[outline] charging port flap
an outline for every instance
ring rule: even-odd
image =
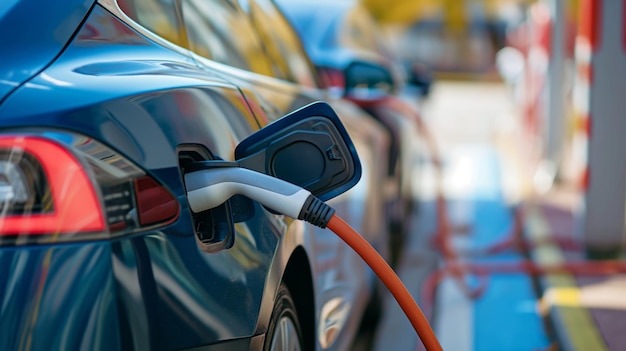
[[[336,113],[326,102],[315,102],[291,113],[264,127],[241,142],[235,150],[235,157],[240,166],[273,176],[304,188],[323,201],[330,199],[348,190],[358,182],[361,176],[361,167],[357,152],[348,134]]]

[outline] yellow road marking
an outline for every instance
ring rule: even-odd
[[[589,310],[581,305],[581,293],[573,276],[568,274],[550,274],[542,278],[546,290],[541,301],[544,308],[550,311],[562,326],[568,340],[573,349],[584,351],[590,350],[601,351],[608,351],[608,347],[603,339]],[[550,229],[545,219],[536,206],[528,206],[527,211],[527,232],[530,240],[539,243],[549,243]],[[559,247],[553,244],[543,244],[534,249],[531,255],[536,262],[541,265],[550,265],[563,263],[565,259]]]

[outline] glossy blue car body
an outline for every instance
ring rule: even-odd
[[[208,350],[262,349],[277,288],[281,280],[288,283],[300,315],[306,349],[344,349],[352,338],[371,285],[371,273],[333,234],[271,213],[255,202],[254,216],[233,225],[233,245],[220,245],[220,238],[205,246],[197,236],[198,221],[188,208],[182,176],[182,157],[232,160],[235,146],[248,135],[285,113],[315,99],[294,93],[281,110],[267,108],[273,103],[254,91],[258,83],[242,78],[246,74],[202,68],[193,55],[139,31],[116,14],[114,1],[67,0],[59,2],[20,0],[0,4],[0,134],[35,134],[73,150],[92,140],[113,155],[128,161],[165,188],[179,204],[168,218],[134,229],[112,233],[111,225],[101,233],[47,233],[45,241],[12,239],[0,234],[0,350],[137,349],[163,350],[201,348]]]

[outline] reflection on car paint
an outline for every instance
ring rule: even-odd
[[[69,348],[108,349],[118,344],[118,336],[115,330],[115,302],[109,292],[113,284],[111,268],[109,264],[110,250],[107,244],[98,243],[89,245],[69,245],[62,247],[40,247],[36,249],[24,250],[19,247],[11,248],[3,248],[0,252],[0,262],[4,272],[4,279],[0,280],[0,287],[3,292],[1,300],[2,316],[0,320],[0,330],[16,337],[10,338],[0,338],[0,348],[4,350],[19,349],[58,349]],[[72,295],[72,299],[63,298],[68,294]],[[48,328],[54,324],[57,328]]]

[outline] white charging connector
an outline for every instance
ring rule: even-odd
[[[292,218],[303,220],[320,227],[325,228],[328,222],[334,213],[334,209],[318,199],[307,190],[286,181],[255,171],[234,166],[236,167],[220,167],[203,169],[184,174],[188,201],[192,211],[197,213],[217,207],[234,195],[243,195],[262,204],[268,208]]]

